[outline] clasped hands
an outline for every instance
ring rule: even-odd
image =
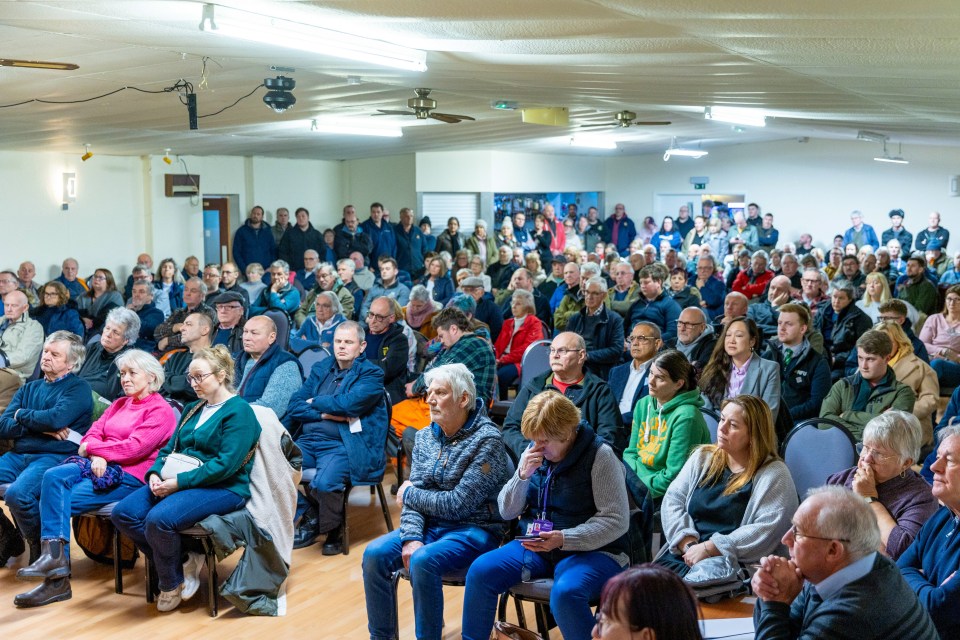
[[[779,556],[771,555],[761,559],[759,568],[752,578],[752,587],[754,594],[762,600],[791,604],[800,592],[803,586],[804,579],[799,569],[793,561]]]
[[[149,480],[150,491],[157,497],[162,498],[167,496],[177,491],[178,487],[176,477],[168,480],[162,480],[157,474],[151,474]]]

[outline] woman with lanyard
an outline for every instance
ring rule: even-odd
[[[580,412],[571,401],[556,391],[546,391],[531,399],[521,418],[521,432],[532,444],[523,452],[516,472],[501,491],[498,499],[501,516],[510,519],[520,516],[522,536],[475,559],[467,575],[464,601],[471,604],[464,609],[462,637],[468,640],[485,640],[491,635],[498,596],[518,582],[552,577],[554,581],[550,596],[550,608],[565,639],[589,639],[595,620],[590,604],[597,601],[604,583],[629,564],[627,535],[629,510],[623,466],[611,448],[580,417]]]

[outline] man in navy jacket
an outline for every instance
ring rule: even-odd
[[[271,228],[263,222],[264,214],[263,208],[259,205],[253,207],[245,224],[236,230],[233,243],[233,256],[238,268],[241,273],[246,273],[247,264],[256,262],[266,267],[277,259],[277,248]]]

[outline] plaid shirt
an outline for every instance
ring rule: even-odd
[[[484,406],[488,405],[495,396],[495,381],[496,363],[493,349],[489,342],[472,333],[465,333],[451,348],[441,351],[431,362],[427,367],[426,371],[445,364],[459,363],[463,364],[473,373],[478,397],[483,399]],[[422,373],[414,383],[413,392],[423,396],[426,392],[426,384]]]

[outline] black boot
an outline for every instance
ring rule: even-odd
[[[39,539],[30,539],[26,541],[29,546],[29,559],[28,561],[31,565],[36,562],[39,558],[41,554],[41,544]]]
[[[342,527],[337,527],[337,528],[329,532],[322,548],[322,555],[329,556],[343,554],[342,531]]]
[[[314,509],[310,509],[303,514],[295,531],[293,543],[293,548],[298,549],[307,547],[313,545],[319,535],[319,524],[316,511]]]
[[[0,510],[0,567],[5,566],[10,558],[18,556],[24,552],[25,548],[24,542],[22,537],[14,524]]]
[[[16,595],[13,603],[18,607],[26,608],[42,606],[56,602],[67,600],[72,598],[72,592],[69,578],[65,577],[61,578],[47,579],[30,591]]]
[[[65,546],[63,540],[41,540],[41,554],[37,561],[26,567],[19,569],[17,573],[17,579],[49,579],[70,577],[70,565],[69,558],[65,552]]]

